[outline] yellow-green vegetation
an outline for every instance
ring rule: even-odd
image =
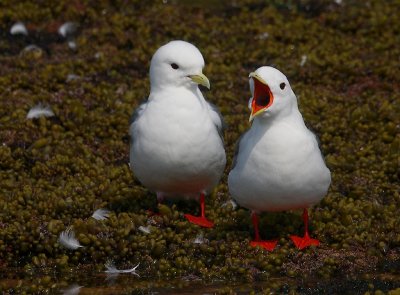
[[[290,1],[140,1],[20,1],[2,0],[0,8],[0,269],[8,269],[2,277],[11,276],[15,267],[27,277],[40,273],[44,275],[27,283],[7,281],[0,283],[0,290],[15,290],[28,293],[65,287],[66,281],[53,279],[54,275],[67,280],[75,271],[91,273],[102,272],[106,261],[112,259],[119,268],[129,268],[140,262],[138,272],[143,279],[159,280],[187,278],[209,280],[268,281],[258,290],[305,291],[323,286],[339,293],[351,285],[353,278],[364,278],[356,292],[398,292],[399,282],[390,275],[400,271],[400,202],[398,177],[400,140],[399,136],[400,66],[400,3],[396,1],[318,1],[312,0]],[[228,126],[225,136],[229,170],[236,140],[248,127],[248,74],[263,65],[274,65],[287,75],[298,98],[301,110],[307,123],[320,139],[321,148],[334,177],[327,197],[311,211],[311,231],[322,243],[321,247],[298,251],[291,242],[288,234],[302,234],[301,212],[265,213],[261,220],[264,238],[280,237],[279,247],[272,253],[248,246],[252,233],[249,211],[221,205],[230,199],[225,176],[207,201],[209,216],[217,225],[214,229],[202,229],[187,222],[182,213],[197,213],[197,203],[178,202],[157,207],[155,195],[144,188],[134,178],[128,166],[128,125],[130,114],[149,93],[148,69],[151,56],[158,47],[173,39],[182,39],[197,45],[207,61],[204,72],[211,80],[211,91],[205,93],[207,99],[219,106]],[[65,20],[79,23],[75,49],[56,33],[58,28]],[[63,248],[58,242],[58,236],[70,225],[83,247],[74,251]],[[29,109],[40,102],[49,105],[56,116],[29,120],[25,118]],[[25,21],[30,36],[11,36],[8,29],[18,20]],[[90,217],[97,208],[107,208],[112,212],[107,220],[99,221]],[[386,273],[387,285],[373,285],[377,273]],[[151,225],[151,234],[142,233],[137,227]],[[40,49],[22,51],[29,44],[36,44]],[[192,243],[201,232],[205,243]],[[161,211],[162,215],[149,216],[148,209]],[[220,293],[231,294],[234,289],[222,288]]]

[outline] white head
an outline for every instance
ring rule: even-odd
[[[150,80],[152,89],[160,89],[170,87],[184,87],[196,89],[198,84],[200,84],[210,89],[210,84],[208,79],[202,72],[204,65],[204,60],[202,55],[198,49],[193,45],[184,41],[171,41],[157,50],[152,58],[150,68]]]
[[[249,120],[251,121],[256,117],[263,119],[271,118],[277,116],[285,116],[290,114],[294,108],[298,110],[297,99],[285,75],[275,68],[267,66],[259,67],[255,72],[250,73],[249,78],[250,90],[252,94],[252,98],[250,99],[249,106],[251,109],[251,115]]]

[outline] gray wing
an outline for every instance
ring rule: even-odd
[[[240,136],[236,144],[234,155],[233,157],[231,170],[233,170],[235,167],[237,163],[237,157],[239,153],[240,149],[240,145],[241,141],[244,137],[249,131],[249,130],[247,131]]]
[[[140,117],[144,110],[146,106],[148,101],[146,100],[145,100],[137,107],[131,116],[129,122],[129,127],[131,127],[131,125],[135,123],[136,120]],[[130,139],[131,145],[133,142],[133,136],[130,130]]]
[[[210,110],[211,118],[213,122],[216,127],[222,142],[224,142],[224,137],[223,139],[224,133],[224,131],[226,127],[226,125],[220,112],[217,106],[207,101],[209,109]]]
[[[148,101],[146,100],[145,100],[137,107],[131,116],[129,122],[129,126],[133,124],[140,116],[145,108],[146,105]]]

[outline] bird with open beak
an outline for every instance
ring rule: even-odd
[[[198,86],[202,85],[210,89],[209,79],[202,73],[204,62],[202,54],[194,45],[183,41],[172,41],[158,49],[151,60],[150,71],[150,78],[151,90],[147,101],[138,107],[132,117],[130,127],[131,144],[130,149],[130,166],[136,177],[150,190],[156,192],[159,201],[166,197],[200,198],[200,216],[184,214],[188,221],[203,227],[212,227],[214,223],[205,217],[205,196],[220,180],[226,163],[226,159],[222,135],[223,121],[216,107],[205,100]]]
[[[252,212],[252,220],[256,236],[250,245],[259,246],[271,251],[275,248],[278,240],[265,241],[260,238],[258,213],[265,211],[278,211],[298,209],[303,209],[304,231],[304,236],[302,237],[292,235],[291,238],[297,248],[302,249],[311,245],[319,245],[319,241],[310,237],[308,229],[308,208],[317,203],[326,195],[331,181],[330,171],[326,166],[320,151],[316,137],[306,126],[298,108],[297,99],[285,75],[275,68],[264,66],[249,75],[250,88],[252,96],[249,102],[251,127],[239,140],[232,169],[229,174],[228,181],[229,190],[234,199],[242,206],[249,208]]]

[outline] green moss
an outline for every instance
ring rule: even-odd
[[[302,280],[320,280],[374,271],[384,261],[395,262],[400,254],[398,161],[400,142],[398,134],[399,98],[399,68],[398,23],[399,5],[382,1],[360,1],[337,4],[333,1],[271,1],[245,0],[238,5],[228,2],[210,1],[206,3],[124,1],[95,3],[91,1],[46,3],[39,6],[28,1],[4,1],[0,10],[0,78],[0,267],[22,267],[27,274],[55,268],[59,273],[83,265],[88,270],[102,271],[104,263],[111,258],[123,267],[141,262],[139,270],[142,277],[176,278],[189,277],[211,280],[269,280],[273,277],[282,277],[296,287]],[[184,39],[197,45],[206,59],[205,72],[212,82],[212,90],[206,93],[208,99],[220,107],[228,125],[225,137],[229,168],[236,140],[247,129],[248,73],[263,65],[273,64],[286,73],[298,97],[301,110],[307,123],[317,134],[333,179],[329,194],[311,213],[312,233],[322,241],[322,246],[299,252],[294,248],[287,235],[303,231],[299,212],[266,213],[261,218],[263,238],[280,238],[278,249],[271,253],[248,246],[252,231],[249,213],[244,208],[221,207],[229,198],[225,176],[207,201],[209,218],[216,223],[215,229],[204,230],[186,222],[183,213],[197,213],[198,207],[195,202],[177,202],[173,205],[156,205],[156,198],[136,181],[128,166],[128,125],[130,114],[149,93],[148,69],[151,56],[158,47],[173,39]],[[67,20],[79,22],[81,31],[76,40],[79,49],[72,51],[57,35],[57,27]],[[85,248],[70,252],[59,245],[57,236],[69,225],[73,226],[78,239]],[[48,291],[67,286],[66,281],[54,286],[45,274],[41,279],[29,286],[14,284],[12,288],[27,293]],[[49,103],[56,117],[25,120],[28,109],[39,102]],[[18,20],[24,21],[30,33],[30,38],[11,37],[7,33],[11,24]],[[97,221],[90,217],[96,208],[109,208],[112,212],[107,220]],[[285,283],[277,282],[262,290],[289,292]],[[41,48],[31,52],[22,52],[32,42]],[[151,234],[144,234],[137,228],[151,224]],[[204,236],[204,244],[192,243],[201,232]],[[161,212],[162,216],[149,216],[147,209]],[[66,82],[68,74],[75,74],[80,78]],[[302,55],[308,56],[305,65],[299,66]],[[224,288],[220,294],[231,294],[234,289]]]

